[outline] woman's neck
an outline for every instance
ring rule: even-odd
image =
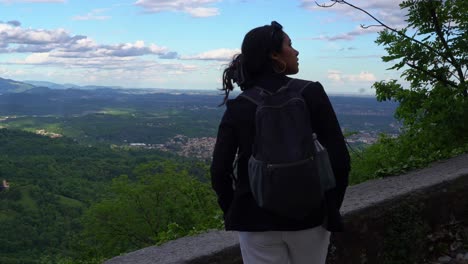
[[[256,78],[254,82],[254,86],[258,86],[262,87],[262,88],[270,91],[274,91],[278,90],[281,86],[285,85],[290,79],[290,78],[283,74],[273,73],[265,73]]]

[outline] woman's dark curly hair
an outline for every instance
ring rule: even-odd
[[[232,60],[225,69],[222,77],[223,81],[221,90],[224,91],[225,95],[222,105],[226,103],[230,92],[234,89],[234,82],[238,85],[242,91],[251,86],[254,79],[260,75],[269,72],[273,72],[273,63],[271,57],[271,52],[281,52],[284,35],[281,25],[274,20],[270,25],[254,28],[245,35],[241,49],[241,53],[234,56]]]

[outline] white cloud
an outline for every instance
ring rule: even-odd
[[[96,57],[128,57],[148,55],[155,55],[165,59],[174,59],[178,57],[177,53],[172,51],[165,47],[161,47],[155,44],[145,45],[144,41],[137,41],[134,43],[125,43],[110,45],[100,45],[96,43],[91,39],[85,36],[77,35],[73,36],[63,29],[49,30],[23,28],[6,23],[0,23],[0,53],[21,53],[44,52],[49,52],[51,57],[62,57],[66,58],[75,57],[91,58]]]
[[[206,17],[215,16],[220,14],[219,9],[214,7],[207,7],[212,4],[221,1],[219,0],[137,0],[134,5],[140,6],[147,12],[151,13],[155,13],[167,11],[176,12],[182,12],[187,13],[194,17]]]
[[[98,45],[95,41],[89,38],[81,38],[68,45],[67,48],[70,51],[75,51],[79,52],[88,51],[95,49]]]
[[[190,56],[182,56],[181,59],[186,60],[207,60],[224,61],[228,61],[232,59],[234,55],[240,53],[240,49],[232,49],[220,48],[222,49],[218,49],[205,52],[196,55]]]
[[[197,8],[191,8],[186,10],[186,12],[190,14],[193,17],[207,17],[216,16],[220,14],[219,10],[216,8],[206,8],[201,7]]]
[[[166,87],[171,84],[180,84],[181,80],[193,84],[200,81],[195,78],[207,72],[211,74],[219,74],[219,67],[207,67],[207,64],[220,63],[232,58],[232,55],[240,50],[219,49],[192,56],[192,60],[209,60],[210,62],[192,63],[187,60],[180,60],[179,53],[153,43],[146,43],[142,40],[127,43],[107,44],[101,44],[86,36],[73,35],[62,29],[50,30],[26,28],[21,27],[21,23],[0,22],[0,64],[0,75],[18,79],[32,79],[68,82],[73,82],[82,84],[117,85],[129,87],[153,87],[157,86]],[[11,70],[21,68],[21,72]]]
[[[73,17],[72,19],[75,20],[86,20],[84,21],[91,20],[107,20],[111,18],[110,16],[101,15],[101,13],[102,13],[108,10],[109,9],[95,9],[90,12],[84,15],[78,15]]]
[[[15,61],[19,64],[42,64],[47,63],[47,62],[49,59],[49,54],[47,53],[34,53],[26,58],[23,62],[19,61]]]
[[[100,75],[114,74],[111,79],[119,79],[119,76],[123,78],[132,78],[136,75],[140,76],[145,75],[145,78],[153,76],[179,75],[199,70],[198,66],[173,62],[171,63],[162,63],[152,60],[147,60],[135,57],[103,57],[99,58],[95,57],[91,58],[75,57],[71,58],[57,57],[49,53],[34,53],[23,59],[18,59],[2,64],[13,65],[20,65],[41,66],[40,69],[44,69],[44,67],[53,68],[75,72],[91,71],[93,75]]]
[[[313,37],[308,39],[317,40],[324,40],[329,41],[344,40],[349,41],[353,40],[358,36],[364,35],[367,34],[372,34],[378,32],[384,28],[378,27],[363,28],[359,26],[360,27],[357,27],[353,30],[349,32],[333,35],[329,36],[325,35],[321,35],[317,37]]]
[[[327,78],[333,81],[340,82],[342,81],[342,75],[341,77],[342,73],[339,71],[333,70],[329,70],[327,74]]]
[[[25,72],[14,72],[10,70],[3,70],[0,66],[0,74],[4,77],[20,80],[43,80],[61,83],[73,83],[81,85],[95,85],[118,86],[133,88],[143,87],[150,88],[168,88],[173,83],[181,82],[181,75],[186,76],[194,72],[199,70],[197,66],[177,63],[160,64],[153,61],[136,59],[128,61],[105,61],[108,63],[116,63],[115,67],[78,67],[74,66],[66,68],[66,63],[61,67],[47,67],[54,65],[41,64],[41,67],[31,67]],[[179,88],[177,86],[172,88]]]
[[[377,80],[377,79],[374,74],[369,72],[363,71],[358,74],[343,74],[343,72],[336,70],[328,70],[327,74],[327,78],[335,82],[341,82],[339,83],[350,82],[373,82]]]
[[[44,44],[51,43],[64,42],[68,41],[73,38],[63,29],[50,30],[34,29],[24,29],[19,26],[12,25],[11,23],[0,23],[0,42],[6,43],[27,44]]]
[[[360,81],[371,82],[376,81],[376,78],[374,74],[367,72],[362,72],[356,75],[348,75],[347,78],[351,81],[355,82],[356,81]]]
[[[160,47],[154,44],[148,45],[147,47],[143,41],[137,41],[134,43],[128,43],[113,45],[101,46],[92,53],[95,57],[108,56],[126,57],[131,56],[139,56],[151,54],[156,55],[163,55],[167,53],[168,49],[164,47]]]
[[[24,75],[26,73],[25,71],[21,69],[13,70],[0,67],[0,76],[10,78],[15,78],[13,77]]]

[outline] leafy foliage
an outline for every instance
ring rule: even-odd
[[[103,146],[95,146],[81,145],[67,138],[52,139],[26,132],[4,129],[0,129],[0,179],[8,179],[10,186],[9,190],[0,192],[0,225],[2,229],[0,240],[0,263],[10,264],[15,263],[101,263],[104,252],[97,254],[91,250],[96,242],[92,239],[96,234],[89,232],[83,232],[85,222],[82,217],[91,205],[100,208],[99,201],[105,204],[106,199],[116,199],[116,195],[129,195],[139,191],[147,193],[161,187],[166,182],[171,186],[176,182],[180,182],[183,189],[165,189],[164,204],[156,203],[147,199],[142,201],[151,203],[144,206],[148,212],[153,211],[165,214],[171,209],[159,209],[152,206],[172,206],[180,200],[187,201],[189,196],[193,204],[184,206],[206,213],[215,205],[210,206],[210,198],[214,195],[206,185],[206,164],[201,163],[153,151],[124,151]],[[212,227],[216,221],[208,217],[201,219],[200,215],[187,216],[188,209],[179,213],[186,219],[176,223],[185,229],[177,234],[187,234],[191,221],[197,221],[196,228]],[[162,237],[164,233],[172,234],[167,217],[162,223],[157,234]],[[198,201],[194,195],[203,195],[204,206],[198,209],[193,206]],[[119,242],[108,242],[126,245],[116,248],[128,250],[126,246],[134,242],[125,241]],[[159,241],[164,239],[151,237],[152,241]],[[128,180],[128,186],[123,183],[123,177]],[[136,185],[140,178],[145,180]],[[161,181],[151,178],[158,176]],[[168,215],[176,217],[180,214]],[[152,166],[146,164],[160,164]]]
[[[188,174],[187,170],[178,168],[175,163],[167,161],[163,162],[142,164],[135,169],[136,181],[129,180],[128,176],[124,175],[113,180],[110,194],[102,200],[91,207],[86,214],[85,221],[85,236],[92,238],[93,249],[97,254],[110,257],[130,250],[134,250],[168,241],[183,236],[212,228],[220,227],[219,212],[214,194],[208,184],[200,182]]]
[[[399,175],[412,169],[419,168],[426,166],[433,161],[440,160],[459,155],[468,152],[468,143],[463,144],[456,146],[443,147],[423,137],[421,139],[421,134],[416,135],[408,133],[405,133],[396,138],[392,138],[382,134],[376,143],[365,148],[356,153],[351,153],[352,161],[352,168],[350,176],[350,184],[356,184],[371,179],[394,175]]]
[[[383,30],[375,42],[384,46],[388,54],[381,59],[386,62],[395,62],[391,69],[402,70],[402,78],[409,83],[409,87],[405,88],[395,80],[378,82],[374,84],[378,100],[394,100],[401,103],[396,112],[397,118],[402,119],[409,133],[418,134],[419,132],[427,134],[428,130],[434,131],[433,141],[439,139],[438,144],[455,143],[465,143],[468,138],[468,87],[466,82],[468,59],[468,3],[463,0],[452,0],[444,1],[432,0],[428,1],[408,0],[401,3],[400,7],[408,11],[407,22],[408,26],[400,31]],[[414,37],[408,37],[409,32],[414,32]]]

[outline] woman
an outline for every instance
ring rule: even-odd
[[[242,96],[228,101],[228,95],[234,88],[233,83],[237,84],[242,91],[258,86],[273,93],[292,79],[286,76],[298,73],[299,69],[298,56],[299,52],[293,48],[289,36],[283,32],[281,25],[274,21],[269,25],[256,28],[247,33],[242,43],[241,54],[236,56],[224,71],[223,80],[224,102],[226,109],[220,124],[211,167],[212,186],[217,194],[219,204],[224,214],[225,229],[239,231],[239,238],[243,261],[247,264],[286,264],[284,263],[297,264],[325,263],[329,244],[330,232],[343,231],[341,216],[339,212],[347,186],[350,167],[349,156],[341,130],[334,111],[326,94],[320,83],[315,82],[304,89],[302,95],[310,111],[312,127],[323,146],[327,148],[336,181],[336,187],[326,192],[326,209],[310,212],[309,216],[301,220],[275,214],[259,207],[252,195],[248,177],[248,161],[252,153],[252,146],[255,135],[255,117],[256,105]],[[237,162],[237,176],[233,179],[233,164]]]

